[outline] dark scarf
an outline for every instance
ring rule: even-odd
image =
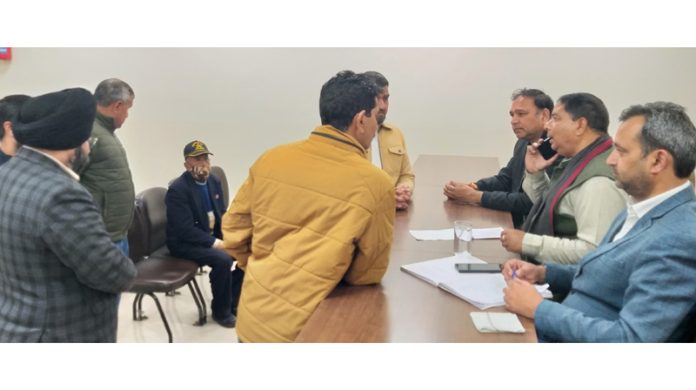
[[[525,232],[542,235],[554,236],[554,211],[566,189],[572,185],[578,176],[589,163],[591,160],[611,147],[613,143],[610,137],[605,134],[600,137],[580,152],[565,163],[565,167],[561,164],[554,173],[553,178],[548,189],[542,198],[535,203],[530,212],[522,227]],[[559,174],[559,170],[563,167],[563,171]]]

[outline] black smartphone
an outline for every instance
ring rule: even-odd
[[[538,150],[539,152],[545,160],[548,160],[558,153],[556,151],[552,149],[550,142],[550,137],[546,137],[539,145]]]
[[[478,264],[460,263],[456,263],[455,267],[459,273],[497,273],[502,272],[502,264]]]

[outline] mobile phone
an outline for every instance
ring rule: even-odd
[[[497,273],[502,272],[502,264],[480,264],[460,263],[456,263],[455,267],[459,273]]]
[[[547,137],[539,144],[538,149],[539,152],[545,160],[548,160],[558,153],[556,151],[552,149],[550,142],[550,137]]]

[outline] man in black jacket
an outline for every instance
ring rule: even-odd
[[[221,183],[218,178],[210,174],[210,153],[206,145],[200,141],[192,141],[185,146],[184,153],[186,171],[170,185],[165,199],[167,207],[167,245],[172,255],[194,261],[201,265],[211,266],[210,280],[213,297],[211,306],[214,320],[224,327],[234,328],[236,324],[236,307],[238,302],[243,275],[243,271],[236,268],[235,260],[222,249],[221,217],[226,211]]]
[[[549,119],[554,106],[553,100],[541,90],[535,89],[522,89],[513,92],[510,113],[512,129],[518,139],[515,145],[512,157],[506,166],[501,169],[497,175],[469,183],[450,181],[444,186],[444,193],[449,199],[474,204],[493,209],[511,212],[515,228],[521,226],[533,203],[522,189],[522,183],[524,176],[526,148],[528,144],[536,141],[543,136],[545,124]]]

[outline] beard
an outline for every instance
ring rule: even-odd
[[[636,199],[645,200],[652,190],[653,185],[648,175],[643,173],[637,174],[631,177],[623,177],[614,170],[615,182],[618,188],[622,189],[631,196]]]
[[[89,154],[84,154],[81,147],[75,148],[75,153],[74,157],[70,161],[70,165],[72,170],[79,175],[84,171],[90,162],[90,158]]]

